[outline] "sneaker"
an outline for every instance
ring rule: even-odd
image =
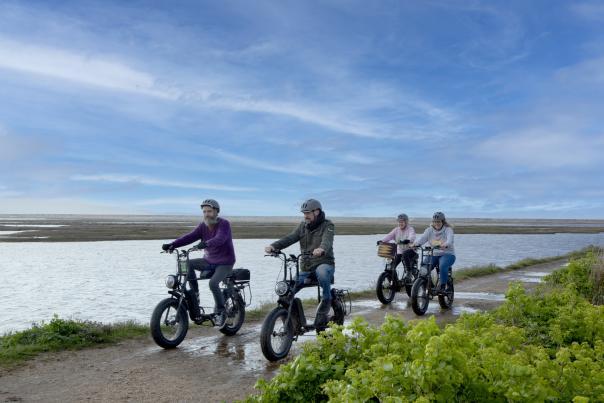
[[[324,330],[327,324],[328,320],[328,315],[331,305],[331,300],[322,300],[317,310],[315,319],[314,324],[315,328],[319,330]]]
[[[443,295],[446,293],[445,287],[447,286],[444,284],[440,284],[438,290],[438,294]]]
[[[224,310],[215,314],[214,320],[213,318],[215,326],[222,328],[226,323],[226,315]]]

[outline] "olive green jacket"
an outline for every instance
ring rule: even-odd
[[[295,228],[293,232],[281,239],[271,244],[275,249],[280,250],[284,249],[298,241],[300,242],[300,249],[302,253],[310,253],[317,248],[321,248],[326,252],[322,255],[317,257],[313,256],[309,258],[301,257],[301,271],[314,271],[319,264],[329,264],[335,266],[333,247],[333,242],[335,230],[334,224],[329,220],[325,219],[319,226],[312,231],[308,229],[306,223],[303,221]]]

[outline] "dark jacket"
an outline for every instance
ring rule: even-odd
[[[301,271],[313,271],[321,264],[326,264],[335,265],[333,249],[333,242],[335,230],[334,224],[329,220],[325,219],[314,228],[311,222],[310,226],[303,221],[295,228],[293,232],[281,239],[271,244],[275,249],[280,250],[284,249],[298,241],[300,242],[300,249],[302,253],[310,253],[317,248],[321,248],[325,250],[324,254],[318,257],[302,258],[301,267]]]

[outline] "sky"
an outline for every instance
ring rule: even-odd
[[[202,199],[217,198],[225,215],[295,216],[303,200],[316,197],[330,216],[394,216],[402,212],[423,218],[440,209],[450,217],[531,218],[604,218],[604,2],[598,1],[168,1],[4,1],[0,2],[0,213],[147,214],[199,214]]]

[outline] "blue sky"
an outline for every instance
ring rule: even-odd
[[[604,2],[549,1],[379,1],[226,1],[114,2],[10,1],[0,2],[0,213],[199,213],[199,201],[211,197],[221,201],[224,215],[297,215],[299,205],[306,197],[318,198],[331,216],[392,216],[404,211],[417,218],[441,209],[451,217],[604,218],[604,124]]]

